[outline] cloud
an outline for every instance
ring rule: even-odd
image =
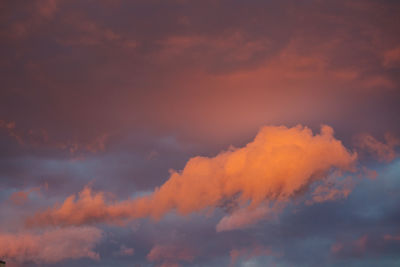
[[[347,198],[351,192],[355,185],[351,177],[347,177],[343,179],[339,179],[336,174],[332,174],[334,175],[330,177],[323,183],[318,185],[311,194],[312,198],[311,200],[307,201],[307,204],[319,203],[327,201],[332,201]]]
[[[386,143],[379,141],[372,136],[368,134],[361,134],[356,138],[357,146],[362,149],[367,151],[372,154],[376,157],[381,161],[390,162],[396,158],[396,153],[395,148],[400,145],[400,140],[394,136],[388,133],[384,136]]]
[[[70,228],[64,228],[45,231],[41,233],[22,232],[16,234],[4,233],[0,233],[0,253],[5,259],[9,259],[20,263],[29,261],[37,263],[54,263],[66,259],[75,259],[87,257],[95,260],[99,259],[99,254],[94,251],[95,246],[101,239],[102,235],[102,231],[93,227],[72,227]]]
[[[161,267],[179,267],[179,264],[175,263],[164,263],[159,266]]]
[[[56,11],[57,9],[57,5],[59,1],[60,0],[44,0],[46,1],[41,1],[37,6],[37,10],[39,14],[45,17],[52,17]]]
[[[40,195],[41,193],[41,187],[35,187],[27,190],[19,191],[17,191],[11,194],[9,198],[14,205],[24,205],[28,200],[31,193],[35,192]]]
[[[106,133],[98,134],[89,140],[56,140],[49,135],[48,131],[42,128],[33,128],[28,130],[24,130],[20,127],[17,127],[14,121],[10,122],[0,119],[0,130],[4,129],[8,134],[9,136],[13,138],[17,141],[19,145],[27,147],[33,147],[48,148],[68,151],[72,155],[77,156],[81,155],[85,153],[93,153],[93,154],[104,151],[109,138],[110,138],[110,134]]]
[[[270,214],[276,211],[266,205],[262,205],[253,209],[245,208],[241,208],[235,211],[231,214],[224,216],[219,222],[216,227],[217,232],[226,231],[235,229],[244,228],[247,226],[251,225],[260,220],[265,219]]]
[[[387,240],[380,237],[372,239],[369,235],[365,234],[354,240],[350,240],[342,242],[336,242],[332,244],[331,249],[331,253],[336,257],[342,258],[349,257],[359,257],[365,254],[369,254],[376,253],[377,247],[382,246],[382,240]]]
[[[177,262],[182,261],[191,262],[194,258],[194,252],[190,249],[186,247],[182,247],[170,245],[155,245],[147,255],[147,259],[152,262],[162,262],[162,266],[178,266]]]
[[[130,256],[134,254],[134,248],[127,247],[124,245],[122,245],[119,250],[115,253],[114,253],[115,255],[124,256]]]
[[[8,37],[18,39],[27,37],[49,21],[53,19],[55,14],[58,9],[60,0],[43,0],[41,1],[28,3],[22,7],[17,11],[21,12],[26,12],[29,16],[23,16],[23,20],[17,15],[17,20],[10,24],[8,28]],[[10,5],[11,9],[10,12],[16,12],[16,10],[13,10],[13,5]]]
[[[400,241],[400,235],[391,235],[388,234],[384,235],[384,240],[388,241],[391,240]]]
[[[400,61],[400,47],[397,47],[390,50],[385,51],[384,54],[383,65],[387,67],[390,67],[399,63]]]
[[[247,260],[248,260],[255,257],[266,256],[279,256],[279,255],[272,251],[269,247],[264,247],[259,245],[252,248],[250,248],[232,249],[230,252],[231,263],[230,264],[231,267],[236,266],[238,259],[243,257]]]
[[[320,134],[314,135],[310,129],[299,125],[292,128],[271,126],[262,128],[253,141],[242,148],[231,148],[218,154],[214,157],[192,157],[181,172],[172,171],[171,176],[161,187],[155,189],[153,193],[140,197],[120,202],[108,203],[103,192],[93,193],[91,188],[87,187],[80,193],[78,199],[73,195],[68,197],[62,204],[36,214],[27,221],[31,225],[79,225],[100,222],[117,222],[123,219],[150,217],[157,219],[170,212],[175,211],[182,215],[216,208],[227,200],[235,202],[241,207],[246,207],[256,210],[266,204],[276,206],[289,201],[293,198],[304,193],[315,182],[324,180],[332,170],[347,171],[352,171],[357,155],[346,149],[339,140],[335,139],[332,128],[328,126],[322,126]],[[228,225],[227,219],[223,220],[220,225]]]
[[[10,137],[15,138],[15,139],[19,144],[23,144],[24,142],[21,136],[16,130],[16,123],[12,121],[13,122],[8,122],[4,120],[0,120],[0,129],[5,129]]]

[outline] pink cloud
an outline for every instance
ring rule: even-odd
[[[6,259],[10,259],[17,262],[23,262],[32,261],[36,263],[52,263],[67,259],[90,258],[95,260],[99,259],[99,254],[93,250],[102,237],[102,231],[93,227],[72,227],[67,228],[48,230],[39,233],[23,232],[15,234],[7,233],[0,233],[0,244],[4,244],[0,248],[0,254]]]
[[[17,205],[21,205],[25,204],[28,200],[30,194],[34,192],[35,192],[38,194],[40,194],[41,187],[35,187],[27,190],[22,191],[18,191],[11,194],[10,198],[9,198],[13,204]]]
[[[372,136],[368,134],[363,134],[359,135],[356,139],[357,145],[360,149],[365,150],[377,157],[380,161],[384,161],[389,162],[395,159],[397,155],[395,148],[400,146],[400,139],[399,139],[391,134],[386,133],[384,137],[386,142],[379,141]]]

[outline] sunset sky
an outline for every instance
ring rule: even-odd
[[[8,267],[43,266],[199,267],[332,266],[400,266],[400,55],[400,1],[390,0],[312,0],[306,1],[284,0],[269,1],[255,0],[44,0],[21,1],[0,1],[0,260],[5,260]]]

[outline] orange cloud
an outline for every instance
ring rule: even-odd
[[[254,218],[258,218],[263,205],[277,206],[288,201],[307,190],[311,184],[325,179],[331,170],[352,171],[357,155],[346,149],[339,140],[334,138],[332,128],[328,126],[322,126],[320,134],[314,135],[310,129],[299,125],[292,128],[271,126],[262,128],[253,141],[242,148],[231,148],[211,158],[207,157],[195,157],[190,159],[182,171],[173,171],[169,179],[160,187],[155,189],[153,193],[145,196],[120,202],[109,203],[105,200],[104,193],[93,193],[88,186],[80,193],[78,199],[73,195],[67,198],[62,205],[58,205],[43,212],[38,213],[27,221],[33,225],[78,225],[99,222],[115,222],[123,219],[149,217],[158,218],[171,211],[176,211],[182,215],[214,208],[229,200],[235,202],[242,208],[255,209]],[[229,227],[234,219],[226,219],[220,222],[220,230]],[[244,224],[252,223],[249,221]]]
[[[5,259],[21,263],[31,261],[39,264],[42,263],[52,263],[67,259],[74,259],[86,257],[93,259],[99,259],[99,255],[95,252],[93,250],[95,246],[100,240],[102,236],[102,232],[98,229],[93,227],[74,227],[70,228],[67,228],[51,230],[40,233],[22,233],[16,234],[0,233],[0,253]]]

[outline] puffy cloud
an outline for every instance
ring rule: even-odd
[[[23,232],[16,234],[4,233],[0,233],[0,255],[4,256],[7,259],[18,262],[25,262],[29,261],[37,263],[52,263],[67,259],[76,259],[85,257],[98,260],[100,255],[93,250],[96,245],[101,239],[102,235],[102,231],[93,227],[72,227],[70,228],[66,228],[50,230],[39,233]]]
[[[357,155],[346,149],[341,142],[333,137],[333,129],[328,126],[322,126],[320,134],[314,135],[310,129],[299,125],[292,128],[271,126],[262,128],[253,141],[242,148],[231,148],[211,158],[207,157],[194,157],[189,160],[183,170],[179,172],[173,171],[170,177],[161,187],[157,188],[151,194],[122,202],[108,203],[105,199],[104,192],[94,193],[88,186],[80,193],[78,199],[73,195],[67,198],[62,205],[58,205],[43,212],[38,213],[27,222],[34,225],[78,225],[99,222],[113,222],[128,218],[135,218],[148,217],[159,218],[168,212],[175,211],[183,215],[219,206],[225,201],[232,201],[243,207],[250,209],[255,209],[253,218],[258,220],[262,213],[264,205],[272,205],[276,207],[303,193],[315,182],[324,180],[332,170],[345,171],[352,171]],[[252,222],[251,216],[244,221],[238,222],[239,213],[234,217],[223,219],[219,225],[219,230],[228,229],[235,225],[247,225]]]

